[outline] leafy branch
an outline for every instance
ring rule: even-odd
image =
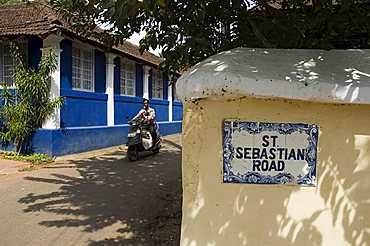
[[[84,35],[99,39],[109,47],[119,43],[128,38],[135,32],[145,30],[147,34],[140,42],[141,51],[158,48],[162,48],[166,67],[177,69],[196,63],[203,59],[221,51],[241,46],[267,48],[265,47],[312,49],[323,49],[370,48],[370,0],[322,0],[318,1],[298,0],[212,0],[198,1],[184,0],[180,1],[166,0],[125,0],[121,1],[107,0],[94,0],[90,1],[78,0],[52,0],[53,4],[69,22],[74,30]],[[109,30],[103,32],[95,28],[102,24],[108,24]]]

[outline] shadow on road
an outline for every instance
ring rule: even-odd
[[[87,243],[91,245],[179,245],[179,241],[181,218],[181,146],[176,143],[172,142],[176,149],[168,144],[164,146],[160,153],[154,156],[143,153],[137,162],[128,162],[124,150],[82,160],[66,161],[50,167],[51,174],[45,177],[26,176],[26,180],[60,185],[58,189],[46,194],[29,193],[18,201],[26,206],[25,213],[44,212],[60,215],[58,220],[45,220],[40,223],[44,227],[70,228],[74,227],[84,232],[93,233],[107,231],[101,240],[90,239]],[[68,168],[77,171],[77,175],[65,174],[59,170]]]
[[[181,151],[182,150],[182,146],[174,141],[172,141],[168,139],[167,138],[165,142],[173,147],[174,147]]]

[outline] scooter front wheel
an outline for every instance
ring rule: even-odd
[[[130,146],[128,149],[127,156],[128,154],[128,159],[131,161],[136,161],[138,158],[138,150],[137,146]]]
[[[161,146],[159,143],[158,146],[156,148],[152,149],[153,154],[158,154],[161,147]]]

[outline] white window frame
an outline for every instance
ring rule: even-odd
[[[155,69],[152,68],[152,98],[154,99],[158,99],[163,100],[164,94],[163,78],[163,74],[161,70]]]
[[[11,44],[8,42],[0,41],[0,88],[3,88],[2,83],[5,82],[5,77],[6,77],[11,80],[11,84],[7,82],[7,87],[10,88],[15,88],[12,71],[11,70],[14,65],[14,62],[12,58],[11,60],[11,64],[5,64],[5,57],[7,56],[11,57],[12,55],[9,46],[9,49],[5,51],[5,46]],[[25,60],[26,66],[28,63],[28,46],[27,48],[28,43],[25,39],[20,41],[16,41],[16,42],[20,49],[19,51]],[[5,66],[6,66],[10,69],[9,71],[10,75],[6,76],[5,76]]]
[[[134,97],[136,96],[136,63],[133,61],[121,58],[120,69],[120,95]],[[133,70],[128,71],[127,67],[132,65]],[[129,88],[133,89],[132,90],[133,94],[129,94],[128,91]],[[132,73],[132,78],[130,78],[129,73]],[[128,85],[131,83],[132,87]]]
[[[95,76],[94,78],[95,73],[94,68],[95,70],[94,49],[87,47],[77,43],[73,43],[72,46],[72,89],[75,90],[81,91],[94,92],[95,90]],[[84,70],[90,71],[89,70],[84,68],[83,65],[85,60],[83,56],[83,52],[90,52],[91,54],[91,89],[85,89],[83,85],[83,79],[84,81],[83,74]],[[75,66],[74,65],[74,58],[79,59],[80,65],[79,67]],[[75,56],[74,52],[74,48],[80,50],[80,55],[79,57]],[[74,85],[74,79],[79,79],[80,81],[80,86],[78,87]],[[75,77],[74,71],[75,67],[79,69],[79,77]]]

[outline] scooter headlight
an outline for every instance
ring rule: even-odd
[[[133,133],[129,133],[128,136],[129,137],[135,137],[137,133],[135,132],[131,132]]]

